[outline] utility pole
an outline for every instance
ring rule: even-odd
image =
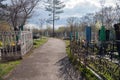
[[[53,37],[55,37],[54,26],[55,28],[55,5],[54,0],[53,1]]]

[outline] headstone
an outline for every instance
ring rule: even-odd
[[[116,37],[117,42],[116,40],[117,46],[117,50],[119,54],[119,58],[120,56],[120,23],[114,25]]]
[[[72,39],[73,35],[71,31],[70,34],[70,40],[74,39],[73,38]]]
[[[76,40],[80,39],[79,38],[79,32],[76,32]]]
[[[102,26],[99,33],[99,40],[102,41],[106,41],[106,33],[105,26]]]
[[[110,35],[109,39],[112,41],[114,41],[116,39],[115,32],[114,30],[110,30]]]
[[[86,41],[89,42],[91,41],[91,27],[86,27]]]
[[[106,41],[109,41],[110,39],[110,30],[106,30]]]

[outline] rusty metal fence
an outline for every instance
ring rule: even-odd
[[[13,32],[14,31],[10,32],[0,32],[0,54],[1,60],[12,60],[21,59],[24,54],[25,54],[31,49],[33,45],[32,32],[28,31],[19,31]]]
[[[84,65],[88,67],[95,72],[101,76],[102,80],[120,80],[120,59],[119,59],[115,56],[113,56],[118,54],[119,53],[112,52],[103,56],[102,56],[97,53],[99,51],[96,47],[91,48],[89,45],[88,50],[86,46],[85,48],[81,42],[80,45],[75,41],[71,41],[71,51],[70,51],[73,58],[75,58]],[[112,57],[113,57],[111,60],[111,55],[109,54],[113,54]],[[94,48],[94,50],[92,49]]]

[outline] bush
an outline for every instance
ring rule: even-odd
[[[0,47],[4,46],[3,45],[2,41],[0,41]]]

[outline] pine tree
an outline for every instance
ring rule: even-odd
[[[47,3],[45,7],[46,11],[50,12],[49,15],[50,16],[48,20],[47,21],[48,23],[52,23],[53,25],[53,38],[55,35],[54,31],[55,21],[60,19],[61,18],[57,15],[64,12],[63,11],[62,9],[65,7],[64,3],[59,0],[47,0],[47,2],[45,3]]]

